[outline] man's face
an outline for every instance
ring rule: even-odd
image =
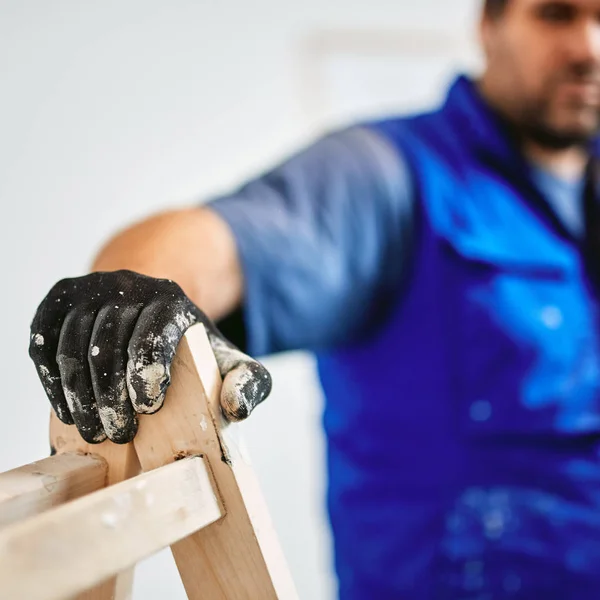
[[[487,58],[487,69],[484,78],[484,86],[492,102],[527,135],[546,145],[564,147],[583,142],[595,134],[600,125],[600,0],[509,0],[501,15],[495,17],[485,16],[482,23],[482,37]]]

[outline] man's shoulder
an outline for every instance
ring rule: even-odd
[[[426,139],[430,135],[444,126],[444,114],[438,109],[427,111],[390,115],[364,122],[360,126],[384,136],[400,142],[406,139],[414,140],[415,138]]]
[[[358,122],[346,127],[331,131],[322,137],[319,144],[322,148],[329,145],[332,151],[335,145],[338,151],[331,157],[338,168],[343,166],[355,174],[361,172],[378,187],[383,180],[388,184],[395,181],[395,187],[406,189],[409,181],[408,166],[402,144],[395,143],[394,128],[398,128],[409,118],[418,118],[414,117],[394,117],[383,120],[377,120]]]

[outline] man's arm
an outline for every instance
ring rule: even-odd
[[[153,277],[173,280],[178,283],[190,299],[205,312],[210,319],[218,321],[236,309],[241,303],[243,291],[243,277],[234,236],[230,228],[218,214],[207,207],[176,210],[158,214],[129,227],[115,235],[99,252],[92,265],[92,271],[113,271],[125,269]]]
[[[230,194],[216,198],[203,208],[194,208],[160,214],[125,230],[109,242],[94,262],[94,271],[124,268],[156,277],[174,279],[200,308],[218,324],[229,339],[252,354],[263,355],[290,349],[316,349],[348,342],[382,322],[394,300],[411,255],[414,218],[412,185],[405,162],[383,137],[368,128],[354,127],[325,137]]]

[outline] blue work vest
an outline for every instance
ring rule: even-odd
[[[355,344],[318,355],[319,373],[327,400],[324,421],[328,439],[329,503],[341,597],[345,600],[508,598],[600,600],[600,365],[597,293],[589,281],[580,245],[562,226],[530,179],[526,163],[503,126],[479,96],[472,82],[461,77],[453,86],[443,107],[434,113],[370,125],[397,147],[410,167],[417,196],[417,222],[412,265],[396,307],[383,328]]]

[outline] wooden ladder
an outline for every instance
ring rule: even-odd
[[[193,326],[182,339],[172,366],[172,381],[163,408],[154,415],[140,415],[138,432],[132,444],[120,445],[107,441],[97,445],[86,445],[74,426],[65,426],[52,413],[50,425],[51,440],[58,454],[0,475],[0,600],[60,600],[71,598],[90,600],[124,600],[131,597],[135,563],[170,545],[188,597],[193,600],[297,600],[297,595],[255,476],[241,446],[234,438],[235,426],[224,424],[219,406],[220,378],[217,365],[202,324]]]

